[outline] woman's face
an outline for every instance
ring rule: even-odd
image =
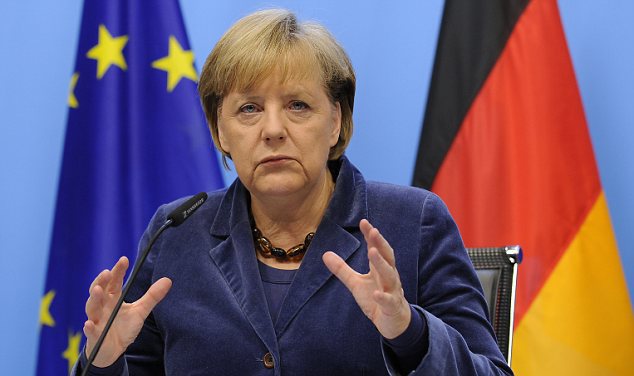
[[[341,111],[339,105],[331,102],[320,81],[316,79],[293,80],[283,81],[279,74],[273,74],[256,87],[245,92],[231,92],[223,98],[218,124],[220,144],[225,151],[230,154],[238,175],[243,183],[251,193],[259,197],[286,195],[296,193],[309,193],[327,178],[327,162],[330,148],[337,143],[341,124]]]

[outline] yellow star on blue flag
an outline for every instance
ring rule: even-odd
[[[82,338],[81,332],[75,333],[68,333],[68,346],[62,354],[62,358],[66,359],[68,363],[68,374],[72,369],[74,364],[79,357],[80,351],[80,346]]]
[[[79,103],[76,97],[74,92],[79,78],[79,73],[74,73],[71,78],[70,89],[69,93],[68,102],[69,107],[73,108],[77,108],[79,105]]]
[[[55,325],[55,321],[53,317],[50,312],[50,307],[53,300],[55,296],[55,290],[49,290],[42,299],[40,304],[40,308],[39,319],[40,325],[52,327],[56,326]]]
[[[82,330],[86,320],[85,307],[88,287],[102,269],[111,268],[122,255],[134,260],[137,245],[148,222],[158,207],[177,198],[224,187],[221,172],[204,119],[197,92],[193,53],[189,46],[177,0],[109,0],[85,2],[75,64],[68,97],[68,118],[50,249],[45,291],[40,308],[40,334],[37,376],[66,374],[81,352]]]
[[[124,71],[128,68],[123,53],[123,49],[126,45],[128,41],[128,36],[113,37],[104,25],[99,25],[98,32],[98,44],[96,45],[87,52],[86,56],[97,61],[97,78],[101,79],[112,65],[118,66]]]
[[[170,36],[169,39],[168,56],[162,58],[154,61],[151,66],[155,68],[166,71],[168,75],[167,78],[167,91],[171,92],[182,78],[187,78],[193,81],[197,81],[197,75],[194,66],[194,55],[192,51],[185,51],[174,36]]]

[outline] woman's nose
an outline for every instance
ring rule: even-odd
[[[263,124],[262,135],[263,139],[267,141],[282,140],[286,138],[286,128],[283,115],[284,114],[275,111],[271,112],[268,112],[264,120]]]

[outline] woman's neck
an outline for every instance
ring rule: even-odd
[[[334,189],[334,182],[330,172],[327,168],[320,182],[311,190],[305,193],[300,193],[279,199],[261,198],[251,195],[251,208],[253,217],[258,228],[276,247],[287,249],[303,242],[307,234],[316,230],[326,210]]]

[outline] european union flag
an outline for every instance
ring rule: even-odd
[[[197,75],[177,0],[148,1],[136,0],[90,0],[84,6],[75,71],[71,80],[68,121],[62,169],[60,178],[46,286],[40,310],[41,331],[37,375],[61,375],[67,373],[81,351],[83,339],[84,307],[91,281],[103,268],[110,268],[122,254],[134,260],[138,241],[147,223],[159,205],[182,196],[223,187],[222,178],[196,91]]]

